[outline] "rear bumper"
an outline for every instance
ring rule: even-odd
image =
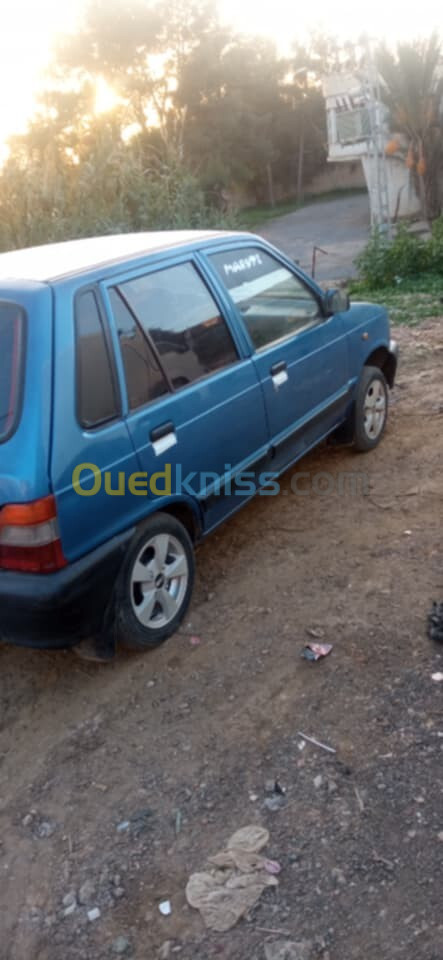
[[[18,645],[41,649],[70,647],[87,637],[98,633],[102,629],[104,617],[125,552],[133,531],[131,530],[114,538],[90,553],[61,570],[51,574],[31,574],[0,570],[0,638],[4,641]]]

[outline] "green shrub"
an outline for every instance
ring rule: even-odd
[[[386,287],[420,277],[424,272],[441,276],[443,272],[443,216],[433,222],[431,237],[425,241],[418,237],[409,233],[404,225],[399,227],[393,240],[389,241],[385,233],[378,229],[373,232],[368,243],[356,261],[362,283],[371,290]]]
[[[428,267],[432,272],[443,276],[443,216],[441,216],[432,224],[432,234],[427,243],[428,253]]]
[[[389,248],[389,244],[386,235],[379,230],[374,230],[367,244],[361,253],[355,260],[361,280],[365,285],[371,289],[386,286],[393,280],[387,274],[387,252]]]
[[[389,286],[404,279],[419,276],[422,271],[431,269],[430,264],[430,241],[424,242],[416,236],[409,233],[405,227],[401,226],[398,230],[393,240],[389,241],[385,233],[378,229],[373,232],[369,241],[365,248],[356,260],[361,278],[365,285],[372,289]]]
[[[87,236],[132,231],[226,227],[235,226],[235,217],[226,215],[209,203],[197,177],[180,163],[172,162],[168,165],[157,162],[147,167],[135,148],[110,142],[100,145],[78,163],[60,162],[59,157],[48,157],[47,164],[28,158],[25,166],[13,160],[6,163],[0,175],[0,251]]]

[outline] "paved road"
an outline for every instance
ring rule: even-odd
[[[318,280],[333,280],[354,276],[356,272],[353,262],[367,241],[370,229],[368,197],[365,193],[328,201],[311,204],[298,211],[275,219],[267,223],[257,232],[298,261],[307,272],[312,273],[312,257],[314,245],[320,246],[327,254],[317,253],[317,261],[315,275]]]

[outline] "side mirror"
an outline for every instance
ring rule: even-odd
[[[325,295],[324,302],[327,316],[329,317],[341,312],[347,311],[350,307],[350,302],[349,295],[343,291],[338,289],[329,289]]]

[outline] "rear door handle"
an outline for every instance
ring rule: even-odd
[[[287,363],[284,361],[274,363],[271,367],[270,372],[273,377],[278,374],[284,371],[287,371]]]
[[[285,383],[288,381],[287,364],[285,361],[280,361],[272,365],[270,371],[274,388],[277,390]]]
[[[171,420],[152,429],[150,435],[151,442],[155,442],[166,436],[171,433],[175,432],[174,424]]]
[[[177,437],[174,425],[172,421],[167,421],[165,423],[153,428],[150,433],[150,437],[155,455],[158,456],[167,451],[171,447],[177,444]]]

